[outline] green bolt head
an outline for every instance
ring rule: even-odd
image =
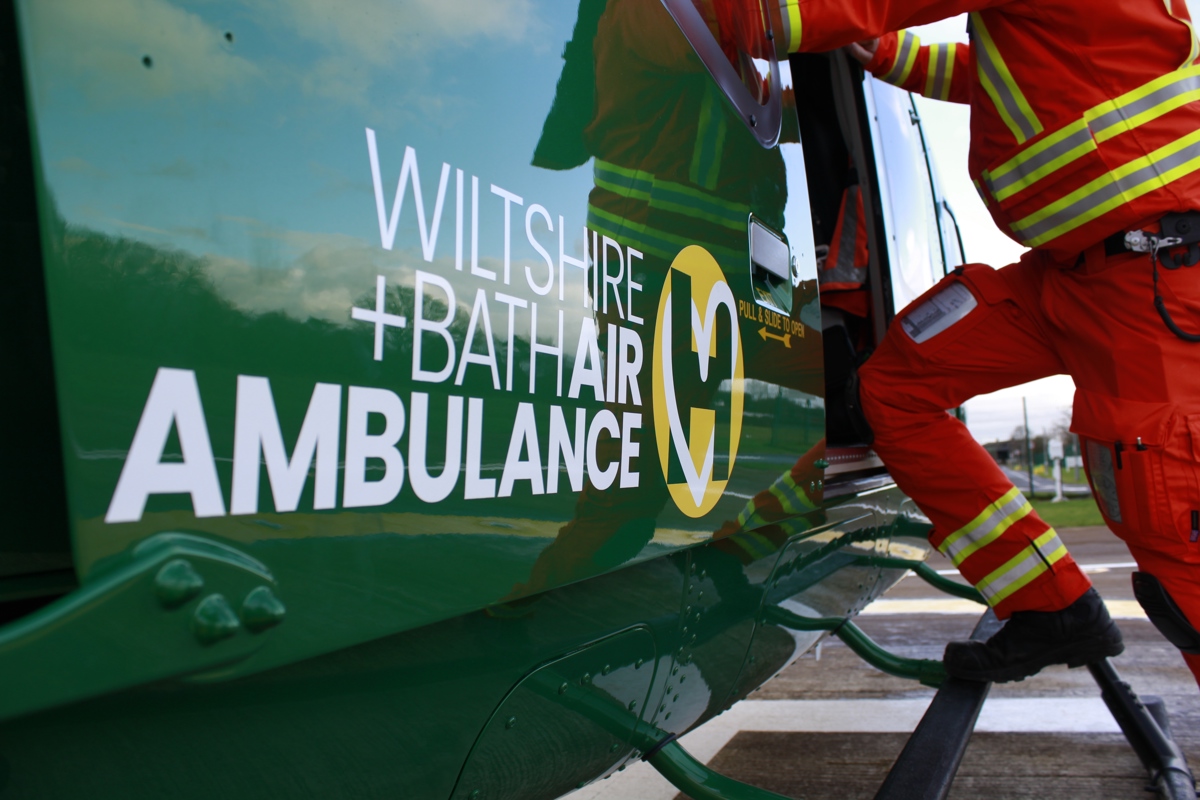
[[[475,789],[470,792],[468,796],[469,800],[479,800],[481,793],[480,789]]]
[[[157,573],[154,582],[154,591],[160,603],[167,608],[178,607],[198,594],[204,585],[204,580],[188,561],[181,559],[173,559],[162,566]]]
[[[580,680],[581,685],[586,686],[591,685],[592,681],[592,677],[590,673],[585,673]]]
[[[637,701],[631,700],[628,704],[628,709],[631,711],[635,711],[637,707]]]
[[[621,745],[619,742],[614,742],[610,747],[610,752],[615,753],[620,749]]]
[[[644,659],[640,658],[636,660],[634,665],[636,669],[640,669],[645,663]]]
[[[823,470],[829,468],[829,463],[825,458],[821,458],[814,461],[814,466],[818,469]]]
[[[562,695],[566,693],[569,687],[568,683],[562,682],[558,688],[558,694]]]
[[[221,594],[213,594],[206,597],[197,605],[192,618],[192,632],[202,645],[210,645],[235,635],[240,627],[239,619],[226,599]]]
[[[517,722],[517,718],[515,716],[511,716],[505,720],[505,728],[510,730],[516,726]]]
[[[611,665],[607,664],[602,668],[602,675],[608,676],[612,671]]]
[[[281,623],[286,613],[286,608],[267,586],[259,586],[251,591],[243,601],[240,612],[241,621],[252,633],[259,633]]]

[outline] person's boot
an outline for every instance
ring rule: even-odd
[[[1019,681],[1038,672],[1048,665],[1064,663],[1071,667],[1077,667],[1120,654],[1124,648],[1120,631],[1109,615],[1103,601],[1094,588],[1090,588],[1068,608],[1053,612],[1019,611],[1013,613],[1002,629],[985,642],[955,640],[946,646],[943,662],[949,676],[970,680],[1000,682]]]

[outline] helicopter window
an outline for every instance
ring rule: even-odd
[[[894,307],[899,310],[922,294],[944,275],[934,198],[917,117],[909,93],[871,77],[863,86],[873,112],[870,116],[871,132],[880,166],[879,177],[893,292]]]

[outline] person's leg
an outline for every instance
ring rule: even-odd
[[[1151,620],[1170,641],[1185,650],[1182,654],[1186,664],[1200,685],[1200,653],[1195,653],[1200,646],[1200,583],[1197,579],[1200,571],[1197,566],[1136,545],[1130,545],[1130,551],[1137,562],[1141,575],[1134,575],[1134,594],[1142,604]],[[1146,587],[1144,579],[1148,574],[1170,598],[1164,602],[1164,598],[1152,587]]]
[[[1127,254],[1106,258],[1094,249],[1079,269],[1049,273],[1043,295],[1044,315],[1077,386],[1072,427],[1081,437],[1089,479],[1098,504],[1110,528],[1128,544],[1141,569],[1158,580],[1193,627],[1200,625],[1200,346],[1171,334],[1153,306],[1153,279],[1149,257]],[[1200,330],[1200,267],[1160,272],[1160,283],[1168,311],[1185,330]],[[1200,682],[1200,656],[1185,655],[1185,660]]]
[[[1042,520],[961,422],[946,412],[976,395],[1066,371],[1042,325],[1038,304],[1042,265],[1028,259],[998,271],[972,264],[915,301],[896,318],[879,349],[860,370],[860,394],[863,412],[874,434],[874,447],[898,484],[933,521],[932,543],[952,560],[967,580],[980,589],[1001,619],[1016,611],[1058,611],[1078,600],[1090,586],[1051,527]]]

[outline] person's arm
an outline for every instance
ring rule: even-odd
[[[931,23],[965,13],[1006,4],[1009,0],[769,0],[768,5],[775,29],[784,33],[776,39],[781,56],[786,52],[822,52],[836,49],[849,44],[918,25]]]
[[[960,43],[944,43],[922,46],[919,37],[905,29],[898,32],[886,34],[878,39],[849,45],[847,49],[870,72],[878,78],[901,88],[934,99],[962,103],[970,103],[970,89],[969,70],[971,45]]]

